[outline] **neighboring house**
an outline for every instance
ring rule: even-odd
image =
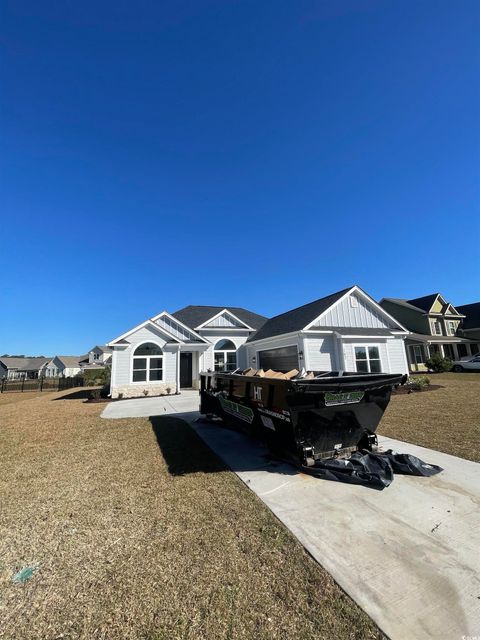
[[[105,345],[97,345],[90,350],[80,363],[83,370],[102,370],[111,365],[112,353],[112,349]]]
[[[472,354],[477,354],[480,350],[480,302],[479,302],[469,304],[456,307],[459,312],[465,316],[461,326],[461,331],[463,336],[468,338],[471,340],[476,340],[477,344],[471,344],[471,348]]]
[[[245,352],[241,349],[248,337],[261,327],[267,318],[242,308],[215,306],[188,306],[172,314],[165,311],[133,328],[108,344],[112,351],[111,395],[115,398],[121,394],[125,397],[143,396],[145,391],[152,395],[163,393],[170,389],[172,393],[183,388],[197,388],[201,370],[246,368]]]
[[[89,351],[88,356],[88,364],[97,364],[101,365],[110,364],[111,360],[112,349],[105,345],[97,345]]]
[[[471,355],[476,343],[463,335],[461,329],[461,325],[466,316],[437,292],[423,297],[409,300],[394,298],[383,298],[380,302],[380,306],[405,326],[410,332],[406,341],[406,346],[409,365],[411,371],[423,371],[427,369],[425,363],[432,353],[437,352],[444,356],[455,360]]]
[[[82,370],[81,361],[85,356],[56,356],[44,365],[41,374],[45,377],[73,377],[80,374]]]
[[[50,358],[42,357],[0,357],[0,378],[5,378],[13,380],[18,379],[34,379],[38,378],[43,367],[50,361]]]
[[[408,331],[358,286],[353,286],[269,319],[247,342],[246,346],[248,366],[258,368],[279,370],[302,369],[319,372],[335,370],[366,373],[370,372],[407,373],[408,369],[405,356],[404,341]]]
[[[408,331],[359,287],[354,286],[270,319],[241,308],[225,307],[189,306],[172,314],[165,311],[128,331],[108,344],[113,349],[111,385],[112,397],[130,397],[162,393],[168,388],[173,392],[186,388],[198,387],[199,373],[203,370],[232,370],[249,366],[267,369],[288,370],[294,368],[318,371],[341,370],[345,371],[406,373],[408,369],[405,354],[404,339]]]

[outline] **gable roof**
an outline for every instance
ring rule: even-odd
[[[93,352],[94,350],[98,350],[102,352],[103,353],[111,353],[112,351],[111,347],[110,347],[106,345],[96,345],[89,351]]]
[[[209,306],[189,305],[171,314],[178,320],[192,329],[201,325],[220,313],[225,310],[229,311],[240,320],[254,329],[259,329],[268,319],[265,317],[243,308],[223,306]]]
[[[340,291],[276,316],[266,321],[260,329],[254,334],[248,338],[247,342],[253,341],[302,330],[336,302],[349,291],[354,287],[349,287]]]
[[[81,360],[85,358],[85,356],[65,356],[59,355],[55,357],[67,368],[77,368],[80,366],[79,363]]]
[[[440,294],[438,293],[434,293],[418,298],[405,301],[411,305],[420,309],[426,313],[428,313],[432,307],[436,299]]]
[[[42,366],[51,361],[52,358],[40,357],[1,357],[0,360],[5,366],[8,369],[13,369],[29,371],[34,371],[39,370]]]
[[[477,303],[473,303],[455,307],[457,311],[461,314],[466,316],[463,322],[462,329],[473,329],[480,328],[480,302],[475,302]]]

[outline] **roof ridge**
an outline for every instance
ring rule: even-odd
[[[272,317],[267,320],[272,320],[280,317],[307,307],[311,305],[315,304],[327,298],[333,297],[347,292],[352,289],[358,285],[352,285],[352,286],[327,295],[322,297],[289,310]]]

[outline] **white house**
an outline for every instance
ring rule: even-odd
[[[358,286],[353,286],[274,317],[267,321],[254,336],[249,337],[245,346],[248,366],[256,368],[290,370],[294,368],[317,372],[328,371],[404,373],[408,372],[404,341],[409,332],[372,298]]]
[[[105,345],[97,345],[91,349],[88,354],[88,364],[96,364],[101,365],[110,364],[111,358],[112,349]]]
[[[46,363],[42,370],[42,375],[46,377],[73,377],[81,373],[82,369],[80,363],[82,356],[56,356]]]
[[[317,371],[342,370],[346,371],[408,373],[404,342],[408,331],[359,287],[354,286],[269,319],[247,310],[235,307],[188,306],[172,314],[165,311],[133,328],[108,344],[112,349],[111,397],[131,397],[179,391],[183,388],[198,387],[199,373],[203,370],[231,370],[248,367],[283,370],[296,368]]]
[[[246,368],[245,352],[242,348],[248,338],[265,323],[266,318],[243,308],[204,306],[188,306],[172,314],[165,311],[133,328],[108,344],[112,351],[111,394],[114,399],[119,396],[130,397],[176,392],[183,388],[197,388],[201,370]]]

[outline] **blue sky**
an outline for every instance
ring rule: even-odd
[[[0,17],[0,238],[0,353],[74,354],[110,339],[165,308],[171,312],[187,304],[236,305],[270,316],[356,283],[372,295],[413,298],[439,290],[456,305],[480,300],[479,122],[480,8],[478,1],[420,1],[340,0],[160,2],[3,2]]]

